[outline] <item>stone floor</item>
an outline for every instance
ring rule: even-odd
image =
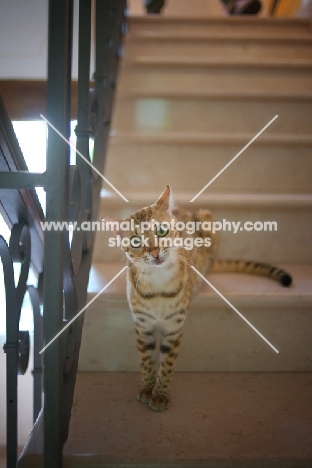
[[[66,466],[140,466],[227,467],[273,467],[283,468],[312,467],[312,373],[176,373],[173,383],[171,408],[158,414],[135,399],[140,376],[136,373],[123,373],[79,372],[77,380],[70,432],[64,451]]]

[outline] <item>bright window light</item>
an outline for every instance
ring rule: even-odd
[[[46,168],[47,127],[47,125],[43,120],[37,121],[12,121],[13,127],[29,171],[34,172],[45,172]],[[29,295],[27,293],[24,300],[20,323],[20,329],[29,330],[33,330],[33,318]],[[0,311],[0,335],[5,335],[6,331],[5,302],[5,294],[3,272],[2,264],[0,260]],[[8,244],[10,236],[10,230],[0,214],[0,233]],[[45,214],[46,198],[44,188],[35,188],[43,210]],[[76,145],[76,136],[74,130],[78,121],[71,121],[71,135],[70,140],[74,148]],[[36,285],[36,279],[34,274],[30,268],[28,284]],[[70,151],[70,164],[76,164],[76,152],[71,148]],[[17,281],[19,275],[20,263],[14,264],[14,274]],[[92,161],[93,153],[93,140],[90,138],[90,156]]]

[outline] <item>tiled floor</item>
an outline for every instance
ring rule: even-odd
[[[140,376],[135,373],[78,373],[70,433],[64,452],[68,461],[74,454],[78,464],[79,455],[94,466],[106,466],[106,462],[118,466],[140,466],[146,463],[170,467],[177,462],[179,466],[186,466],[233,467],[312,467],[312,373],[177,373],[174,378],[172,393],[172,407],[166,411],[157,413],[135,399]]]

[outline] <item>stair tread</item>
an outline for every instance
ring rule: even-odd
[[[244,33],[244,31],[238,31],[238,33],[234,35],[230,33],[222,32],[216,35],[215,31],[198,32],[195,30],[189,33],[186,38],[185,33],[177,31],[136,31],[132,32],[130,29],[130,32],[126,39],[126,43],[134,41],[139,41],[143,40],[150,41],[156,40],[160,42],[182,40],[182,41],[225,42],[229,41],[236,42],[240,42],[243,40],[251,42],[262,42],[267,43],[273,41],[276,43],[280,42],[284,44],[286,42],[299,44],[303,43],[308,44],[312,43],[312,35],[308,35],[304,33],[295,33],[290,36],[286,31],[284,36],[277,36],[267,31],[265,35],[258,33],[260,35],[252,35]]]
[[[312,69],[312,59],[301,59],[303,58],[289,60],[285,59],[267,58],[258,58],[254,60],[247,56],[246,60],[240,58],[235,60],[231,59],[225,59],[190,57],[164,56],[155,57],[141,55],[131,59],[125,59],[123,63],[123,67],[130,64],[134,66],[142,65],[151,66],[156,66],[177,67],[181,66],[214,67],[222,66],[226,67],[259,68],[281,68],[294,69],[299,68],[308,69]]]
[[[236,304],[245,304],[255,305],[271,303],[280,307],[285,305],[312,306],[312,265],[278,265],[278,267],[286,269],[293,276],[293,283],[291,287],[285,288],[280,285],[275,281],[253,275],[237,274],[231,273],[214,274],[212,273],[207,275],[207,279],[223,294],[230,300],[234,299]],[[120,262],[112,263],[97,262],[92,264],[88,289],[89,295],[94,295],[103,289],[106,285],[126,264],[121,251]],[[115,301],[126,301],[126,276],[124,272],[113,284],[109,286],[97,300],[102,301],[110,300]],[[203,284],[202,288],[193,300],[194,306],[204,306],[207,302],[211,303],[211,299],[216,298],[216,294],[208,285]]]
[[[136,373],[126,373],[78,372],[75,390],[74,403],[68,439],[64,448],[65,460],[72,460],[73,466],[84,461],[86,466],[104,463],[119,466],[125,463],[130,466],[179,466],[231,467],[235,466],[246,467],[309,467],[312,462],[312,401],[310,397],[312,386],[312,373],[175,373],[172,389],[172,407],[167,411],[156,413],[135,399],[140,376]]]
[[[64,447],[64,468],[99,466],[120,466],[124,464],[138,468],[145,466],[179,467],[202,466],[213,468],[233,468],[238,465],[243,468],[290,468],[294,466],[301,468],[310,468],[312,461],[312,401],[310,397],[312,386],[312,372],[176,372],[172,387],[172,404],[168,411],[156,413],[135,399],[139,381],[139,374],[135,372],[77,372],[73,407],[68,439]],[[38,439],[29,442],[18,464],[19,468],[42,466],[42,423],[31,437]]]
[[[151,15],[148,16],[132,15],[129,19],[130,28],[133,25],[147,24],[152,25],[159,25],[169,23],[193,25],[197,24],[218,25],[223,24],[227,26],[239,27],[243,25],[249,24],[253,26],[257,25],[261,25],[261,27],[268,25],[279,26],[293,26],[295,25],[306,28],[307,31],[310,31],[310,20],[307,18],[301,18],[263,17],[259,17],[255,23],[255,18],[247,16],[242,17],[238,16],[226,17],[227,16],[219,17],[193,17],[173,16],[167,15],[163,16]]]
[[[280,207],[289,208],[293,207],[302,208],[312,206],[312,194],[293,194],[233,193],[202,193],[189,207],[189,209],[199,206],[217,207],[221,206],[250,207]],[[158,198],[159,193],[151,191],[148,193],[130,191],[128,190],[126,194],[131,205],[142,207],[152,203]],[[102,189],[101,194],[101,202],[104,209],[120,207],[124,203],[119,196],[111,190]],[[174,192],[175,200],[178,205],[182,205],[189,204],[190,201],[197,193],[183,192]]]
[[[189,89],[184,91],[168,90],[165,89],[161,91],[120,91],[118,94],[117,101],[127,99],[182,99],[186,100],[191,99],[217,99],[221,100],[236,99],[242,100],[243,99],[252,99],[263,100],[267,99],[284,100],[296,100],[300,99],[305,100],[312,100],[312,92],[300,91],[295,91],[297,92],[280,90],[276,91],[260,91],[256,89],[240,91],[228,91],[214,90],[210,88],[208,89]]]
[[[168,143],[175,144],[179,143],[184,144],[219,144],[248,143],[256,134],[249,132],[217,132],[213,133],[192,131],[186,132],[169,131],[163,132],[150,132],[146,131],[138,132],[135,131],[131,132],[111,130],[109,145],[130,143],[131,142],[140,143],[164,144]],[[312,145],[312,136],[308,134],[278,134],[265,132],[253,142],[253,145],[270,144],[297,144]]]

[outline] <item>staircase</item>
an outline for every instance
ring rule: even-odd
[[[312,467],[312,339],[312,254],[311,243],[312,221],[312,135],[312,35],[308,20],[227,18],[201,19],[132,17],[130,21],[120,78],[105,175],[130,202],[125,202],[105,184],[102,190],[100,215],[122,218],[155,200],[168,182],[172,186],[177,204],[188,209],[208,207],[219,221],[277,221],[278,231],[222,232],[218,257],[264,260],[287,268],[293,277],[293,284],[288,290],[267,279],[242,275],[209,275],[208,279],[279,351],[278,355],[225,304],[206,284],[191,305],[173,384],[171,409],[158,414],[136,401],[139,368],[132,320],[126,300],[124,274],[91,305],[86,312],[70,433],[64,450],[66,467],[104,466],[221,467],[283,468]],[[122,251],[108,247],[108,233],[98,231],[89,290],[90,301],[125,265]],[[277,114],[277,120],[191,204],[190,200]],[[40,466],[40,458],[25,458],[19,466]]]
[[[188,209],[209,206],[218,221],[277,221],[277,231],[254,231],[222,232],[218,257],[262,260],[286,267],[293,274],[294,284],[289,290],[263,278],[234,275],[210,275],[211,282],[251,320],[281,350],[278,356],[234,315],[226,304],[207,286],[193,302],[177,368],[182,371],[311,371],[312,347],[307,325],[311,319],[312,271],[311,233],[312,229],[312,166],[310,153],[312,144],[312,35],[308,20],[297,20],[234,18],[195,19],[142,17],[131,19],[119,84],[105,176],[128,198],[129,204],[104,187],[100,213],[121,219],[132,212],[155,201],[167,183],[173,188],[176,203]],[[137,371],[138,367],[132,322],[125,296],[125,284],[123,276],[88,309],[80,358],[80,369],[86,371]],[[107,247],[111,233],[97,233],[93,270],[96,281],[90,281],[91,294],[97,292],[124,266],[124,256],[120,249]],[[275,115],[279,116],[194,202],[190,201]]]

